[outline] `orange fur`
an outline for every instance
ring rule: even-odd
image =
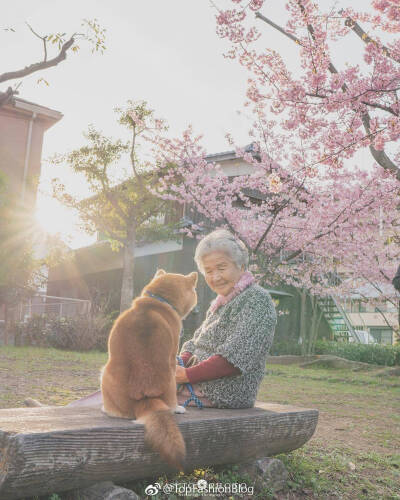
[[[102,371],[101,382],[104,410],[109,416],[134,419],[139,419],[145,426],[145,439],[148,445],[159,452],[168,463],[182,470],[182,464],[185,457],[185,443],[177,425],[173,413],[177,405],[175,372],[182,318],[186,317],[197,303],[195,288],[198,276],[196,272],[186,275],[167,273],[162,270],[158,270],[152,281],[143,290],[141,296],[133,301],[131,308],[121,314],[117,319],[111,331],[108,342],[109,359]],[[176,312],[171,306],[145,294],[146,290],[163,297],[178,310]]]

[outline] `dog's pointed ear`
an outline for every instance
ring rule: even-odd
[[[189,278],[193,284],[193,286],[196,286],[198,279],[198,274],[197,272],[193,272],[188,275],[187,276],[188,280]]]
[[[166,274],[166,272],[162,269],[158,269],[156,273],[155,274],[153,279],[154,279],[162,275]]]

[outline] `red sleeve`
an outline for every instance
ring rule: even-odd
[[[186,365],[186,364],[192,355],[192,353],[187,351],[186,351],[179,355],[182,359],[184,364],[185,367]]]
[[[191,384],[203,381],[215,379],[223,377],[242,374],[241,373],[240,369],[236,367],[220,355],[214,355],[190,368],[186,368],[186,374],[188,379]]]

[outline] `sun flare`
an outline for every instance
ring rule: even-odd
[[[87,245],[93,241],[93,237],[86,234],[79,229],[77,217],[72,211],[62,205],[56,200],[47,196],[38,196],[35,214],[35,219],[39,227],[46,233],[53,235],[59,234],[62,240],[74,248]]]

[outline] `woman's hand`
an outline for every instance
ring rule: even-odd
[[[189,382],[189,381],[186,374],[186,370],[184,367],[177,365],[176,368],[176,383],[180,384]]]

